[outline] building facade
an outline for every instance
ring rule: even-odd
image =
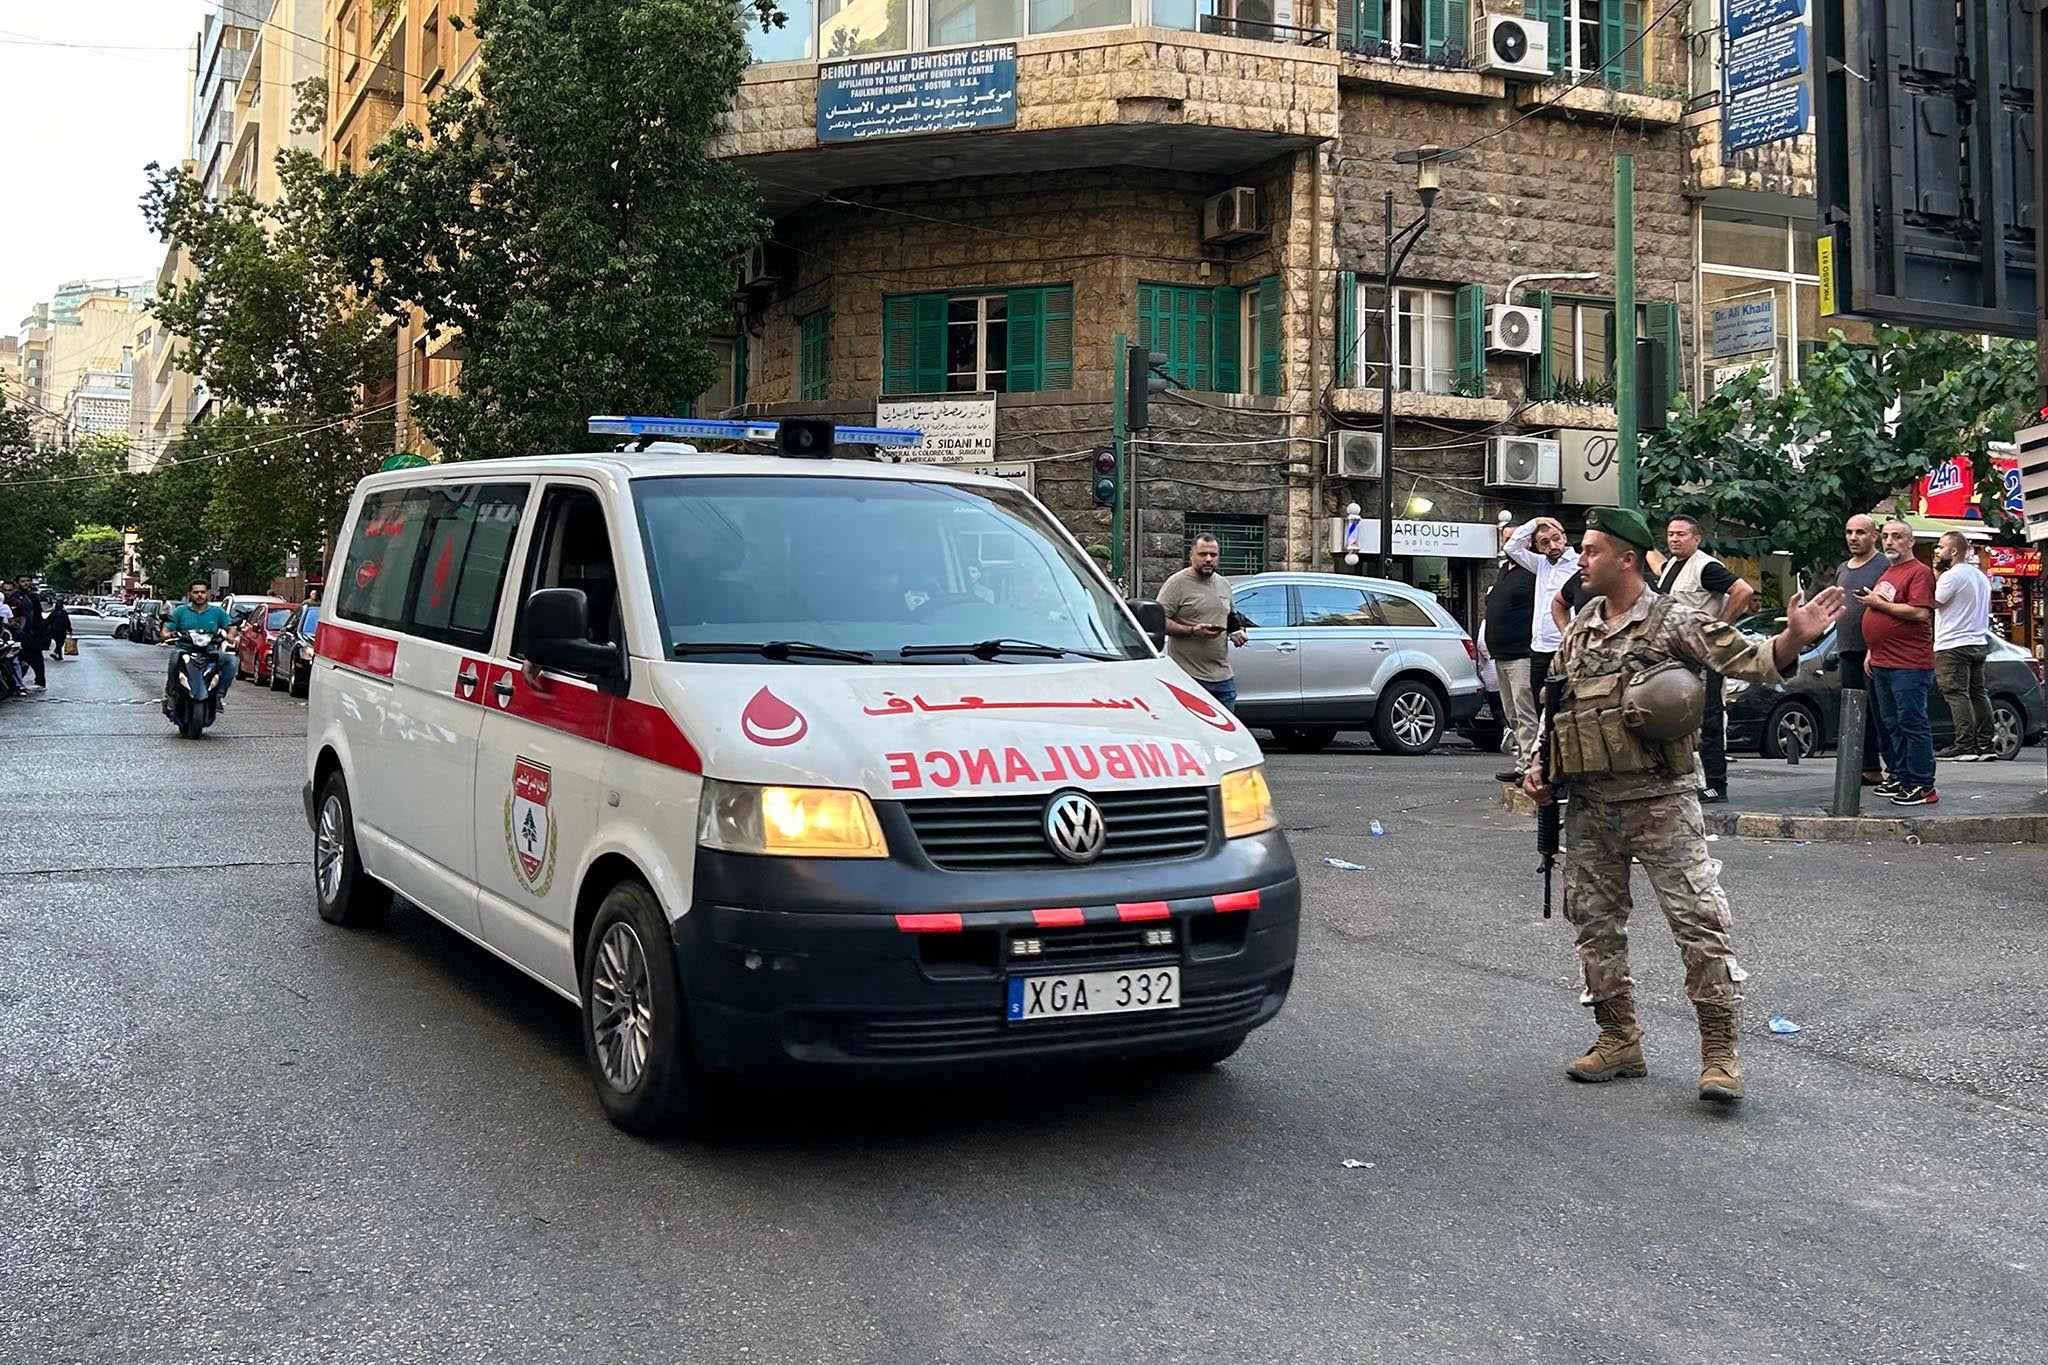
[[[236,143],[236,99],[271,8],[269,0],[220,0],[206,16],[194,41],[194,83],[191,107],[191,159],[208,198],[220,198],[229,187],[228,164]]]
[[[283,194],[276,163],[279,153],[288,149],[319,153],[323,141],[318,128],[293,132],[294,118],[305,83],[321,77],[325,67],[322,31],[324,0],[269,0],[231,101],[234,131],[224,170],[224,184],[265,204],[275,204]]]

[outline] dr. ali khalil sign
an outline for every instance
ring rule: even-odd
[[[839,143],[1012,126],[1016,123],[1016,46],[1008,44],[866,59],[820,66],[817,90],[817,136],[819,143]]]

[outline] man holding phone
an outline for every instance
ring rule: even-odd
[[[1232,587],[1217,570],[1221,546],[1213,534],[1197,534],[1189,549],[1188,566],[1172,575],[1163,586],[1157,599],[1166,613],[1167,654],[1225,708],[1234,712],[1237,690],[1228,654],[1229,645],[1243,646],[1247,636],[1234,617]]]
[[[1935,763],[1927,701],[1934,682],[1933,623],[1937,581],[1931,569],[1914,555],[1914,533],[1908,524],[1896,519],[1885,522],[1879,541],[1888,566],[1874,587],[1859,590],[1853,595],[1866,608],[1862,625],[1874,697],[1880,713],[1880,733],[1891,778],[1873,790],[1900,805],[1936,804]]]

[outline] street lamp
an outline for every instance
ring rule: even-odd
[[[1396,154],[1395,163],[1416,166],[1418,195],[1422,208],[1420,217],[1397,230],[1394,224],[1394,193],[1385,193],[1383,298],[1387,344],[1382,377],[1382,438],[1380,484],[1380,566],[1382,578],[1394,578],[1393,528],[1394,374],[1399,352],[1398,319],[1395,296],[1395,281],[1403,262],[1430,225],[1435,200],[1440,189],[1440,166],[1463,158],[1465,152],[1431,144]]]

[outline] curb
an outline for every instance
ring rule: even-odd
[[[2048,843],[2048,813],[2029,812],[1979,815],[1904,817],[1803,815],[1731,810],[1709,806],[1702,809],[1706,832],[1731,837],[1805,841],[1856,842],[1885,841],[1928,844]],[[1497,801],[1502,808],[1516,814],[1533,815],[1537,807],[1516,788],[1501,783]]]

